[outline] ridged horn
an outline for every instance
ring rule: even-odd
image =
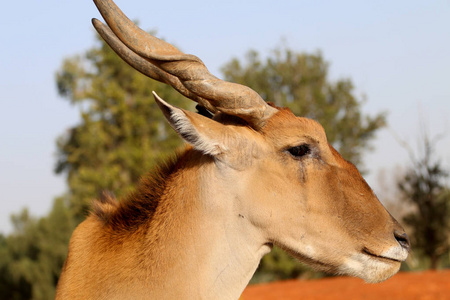
[[[228,114],[240,117],[255,127],[261,127],[277,110],[269,105],[254,91],[248,87],[242,85],[221,80],[212,75],[201,60],[196,56],[183,53],[172,45],[153,36],[139,28],[130,20],[124,14],[112,0],[93,0],[109,27],[105,26],[99,20],[93,20],[94,27],[117,54],[134,68],[152,78],[170,85],[182,94],[213,112],[219,111]]]

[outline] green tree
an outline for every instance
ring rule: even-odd
[[[63,198],[57,198],[54,203],[52,210],[48,216],[38,219],[31,217],[25,208],[20,214],[11,216],[14,227],[13,233],[6,237],[0,236],[0,299],[31,299],[42,300],[55,298],[55,288],[59,275],[67,254],[67,247],[71,233],[76,227],[71,213]]]
[[[353,83],[348,79],[340,79],[335,82],[331,82],[328,77],[328,64],[323,58],[321,53],[310,54],[304,53],[297,53],[289,49],[278,48],[274,50],[270,56],[263,60],[257,52],[252,50],[247,53],[246,60],[242,62],[235,58],[226,64],[222,70],[226,80],[236,82],[250,87],[259,92],[262,97],[278,106],[289,107],[296,115],[314,119],[321,123],[326,132],[328,140],[346,159],[361,167],[361,160],[363,152],[370,148],[370,143],[378,129],[385,125],[385,115],[381,113],[374,116],[364,115],[361,111],[361,107],[364,101],[355,97]],[[319,276],[295,260],[279,249],[275,248],[270,254],[264,257],[254,279],[263,281],[298,277],[306,272],[312,277]]]
[[[98,44],[84,55],[66,59],[57,74],[57,83],[59,94],[81,109],[81,123],[71,129],[58,139],[58,160],[56,172],[66,174],[72,206],[80,221],[84,218],[90,202],[104,190],[109,190],[119,197],[132,189],[142,175],[150,170],[156,161],[181,144],[180,140],[164,119],[153,98],[152,91],[157,91],[160,96],[181,107],[191,104],[170,87],[152,80],[133,69],[124,62],[102,41],[98,39]]]
[[[419,157],[415,157],[410,150],[411,158],[411,164],[403,178],[397,183],[404,200],[408,202],[414,206],[414,210],[403,218],[404,223],[409,225],[412,230],[411,240],[413,249],[430,261],[430,268],[435,269],[438,267],[443,255],[448,254],[450,250],[450,188],[445,184],[449,174],[443,167],[441,162],[436,158],[435,151],[435,143],[425,134],[422,140],[422,150]]]

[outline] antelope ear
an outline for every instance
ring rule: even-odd
[[[226,131],[230,131],[226,126],[199,114],[184,110],[171,105],[166,102],[154,92],[153,93],[156,102],[171,126],[178,134],[182,138],[196,149],[206,154],[214,156],[224,153],[227,149],[224,137],[229,136]]]

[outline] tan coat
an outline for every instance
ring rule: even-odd
[[[262,257],[277,245],[305,263],[319,270],[361,277],[368,282],[379,282],[395,274],[408,254],[409,242],[402,228],[385,209],[353,165],[343,159],[328,142],[322,126],[313,120],[294,116],[289,110],[270,106],[247,88],[218,80],[208,73],[199,59],[182,53],[170,45],[140,32],[133,26],[137,45],[130,41],[121,25],[131,26],[111,0],[94,0],[113,31],[98,21],[93,23],[105,39],[126,61],[151,77],[170,84],[182,93],[212,110],[216,116],[212,119],[174,107],[156,96],[156,101],[172,127],[191,145],[142,181],[135,192],[119,202],[107,194],[93,204],[93,213],[77,227],[70,241],[69,252],[57,289],[57,299],[237,299],[253,275]],[[153,48],[141,48],[142,38],[161,45]]]

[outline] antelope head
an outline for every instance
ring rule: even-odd
[[[195,56],[183,53],[173,46],[143,31],[134,24],[109,0],[94,0],[108,26],[95,19],[93,23],[97,31],[118,55],[137,70],[154,79],[170,85],[183,95],[195,101],[213,114],[213,119],[169,105],[155,94],[156,101],[170,124],[214,170],[209,180],[203,179],[204,185],[199,187],[199,198],[208,209],[230,214],[228,224],[238,231],[251,232],[267,245],[277,245],[301,261],[321,270],[360,277],[369,282],[377,282],[387,279],[399,270],[401,262],[406,259],[409,249],[409,241],[403,229],[381,204],[354,165],[344,159],[328,142],[323,127],[313,120],[295,116],[290,110],[269,105],[252,89],[238,84],[223,81],[210,74],[201,60]]]

